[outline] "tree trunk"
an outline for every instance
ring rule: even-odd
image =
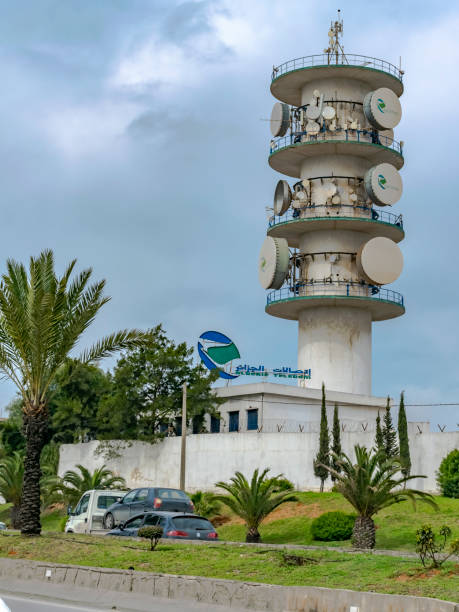
[[[261,541],[261,537],[256,527],[249,529],[246,535],[246,542],[249,543],[260,543]]]
[[[20,507],[16,505],[13,505],[11,509],[11,520],[12,528],[15,529],[20,529],[20,522],[19,517]]]
[[[320,492],[323,493],[324,487],[324,480],[321,479],[320,488]]]
[[[352,544],[354,548],[365,549],[373,549],[375,545],[375,524],[371,517],[359,516],[356,520],[354,525],[352,539]]]
[[[47,412],[44,408],[39,412],[29,405],[23,417],[24,426],[23,428],[26,441],[26,452],[24,462],[24,472],[21,507],[19,514],[19,519],[21,527],[21,533],[24,535],[40,535],[41,531],[40,514],[40,480],[41,476],[40,459],[41,452],[46,442],[48,423]]]

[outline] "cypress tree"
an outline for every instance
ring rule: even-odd
[[[337,458],[341,456],[342,451],[340,437],[340,425],[338,413],[338,407],[336,403],[334,407],[333,426],[333,439],[332,450],[334,454],[331,459],[331,467],[339,473],[341,470],[340,465],[338,462]],[[335,476],[331,475],[332,481],[335,481]]]
[[[330,462],[329,447],[329,436],[326,408],[325,387],[322,383],[322,397],[321,414],[320,429],[319,450],[314,462],[314,473],[316,477],[320,478],[321,482],[320,488],[320,492],[323,492],[324,484],[325,481],[328,477],[329,472],[324,466],[329,466]]]
[[[383,428],[382,429],[383,437],[383,441],[385,456],[388,459],[394,457],[398,455],[397,440],[397,435],[395,430],[393,426],[391,413],[390,402],[390,398],[388,397],[385,411]]]
[[[401,470],[404,477],[409,476],[411,468],[411,462],[410,455],[406,413],[404,403],[404,392],[401,393],[400,401],[398,419],[398,431],[400,455]]]
[[[378,409],[378,414],[376,420],[376,425],[375,446],[377,451],[382,454],[382,461],[384,461],[384,439],[382,430],[381,425],[381,420],[379,411]]]

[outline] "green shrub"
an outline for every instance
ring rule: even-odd
[[[314,540],[329,541],[336,541],[347,540],[351,538],[356,517],[355,515],[338,511],[325,513],[313,520],[311,524],[311,534]]]
[[[221,504],[215,499],[215,495],[210,492],[206,492],[198,491],[195,493],[190,495],[191,501],[193,502],[194,508],[195,513],[199,515],[204,517],[209,518],[213,517],[219,514],[221,508]]]
[[[149,539],[150,541],[150,550],[153,551],[156,547],[159,540],[163,534],[163,528],[158,526],[147,526],[139,529],[138,532],[138,536],[142,538]]]
[[[66,523],[69,517],[66,515],[62,517],[59,522],[59,530],[60,532],[64,532]]]
[[[274,477],[276,478],[269,479],[269,482],[273,482],[274,484],[273,493],[277,493],[277,492],[293,490],[294,486],[292,482],[286,478],[282,476],[278,477]]]
[[[430,525],[424,525],[416,531],[416,550],[424,567],[438,568],[453,555],[459,553],[459,540],[455,540],[451,543],[449,553],[440,554],[446,549],[446,544],[448,539],[452,533],[450,528],[446,525],[441,526],[438,533],[439,541],[437,541],[437,536]]]
[[[454,498],[459,498],[459,449],[454,449],[442,460],[437,475],[437,481],[440,487],[442,493],[445,497]]]

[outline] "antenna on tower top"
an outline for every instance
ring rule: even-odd
[[[329,47],[326,49],[324,49],[324,53],[327,53],[328,57],[328,65],[331,59],[333,62],[333,56],[335,56],[335,61],[337,65],[339,62],[339,56],[341,51],[342,57],[342,61],[347,63],[347,59],[344,53],[344,49],[340,41],[340,37],[342,37],[343,33],[343,21],[341,17],[341,12],[338,8],[337,15],[337,19],[333,22],[332,20],[328,34],[329,40]]]

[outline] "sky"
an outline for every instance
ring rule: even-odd
[[[269,90],[272,67],[290,59],[322,52],[328,43],[327,31],[338,7],[343,11],[345,51],[382,58],[404,68],[403,118],[395,137],[405,142],[404,195],[392,212],[403,212],[407,239],[401,244],[406,264],[402,276],[390,287],[404,294],[407,315],[373,326],[373,394],[397,396],[404,389],[410,420],[431,420],[433,428],[459,429],[459,406],[416,407],[411,404],[459,403],[458,283],[456,277],[459,210],[457,187],[458,100],[459,6],[456,2],[347,1],[337,5],[327,0],[213,0],[205,1],[145,0],[0,0],[0,72],[3,82],[0,98],[0,188],[3,217],[0,251],[0,272],[4,273],[7,257],[23,261],[49,247],[54,250],[59,271],[75,256],[80,267],[93,267],[95,279],[105,278],[111,300],[82,340],[81,348],[100,336],[120,328],[149,328],[161,322],[170,338],[195,345],[200,333],[214,328],[232,337],[246,362],[296,366],[297,323],[265,315],[265,292],[257,281],[257,258],[267,227],[265,207],[271,205],[274,187],[280,176],[268,166],[270,112],[274,101]],[[15,394],[12,385],[4,380],[0,384],[0,405],[4,407]]]

